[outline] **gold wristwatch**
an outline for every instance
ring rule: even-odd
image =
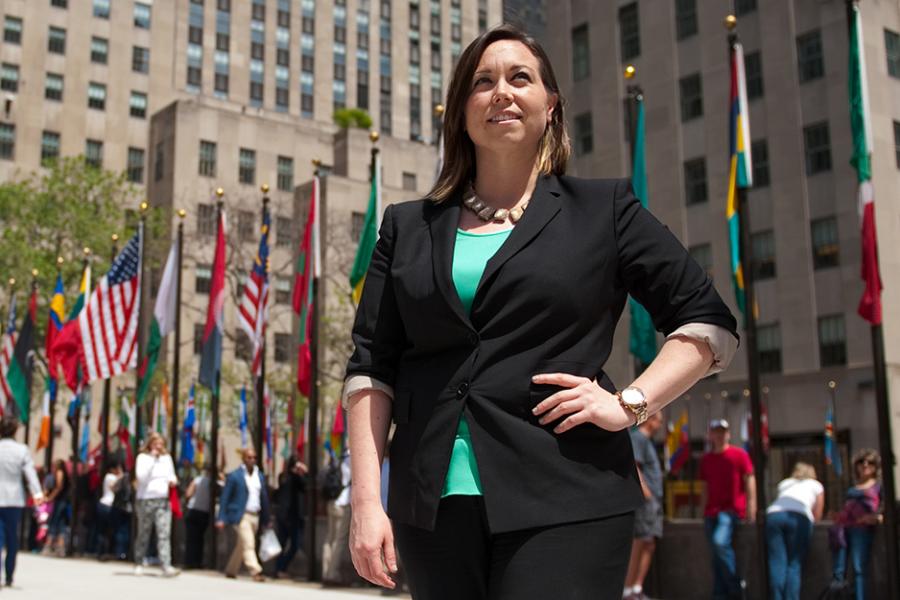
[[[616,396],[621,406],[637,416],[635,425],[638,426],[645,422],[649,416],[648,410],[648,406],[645,394],[641,389],[633,386],[629,386],[622,390],[616,392]]]

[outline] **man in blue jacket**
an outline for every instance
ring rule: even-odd
[[[246,448],[241,451],[242,465],[228,474],[222,494],[216,527],[222,529],[227,525],[231,530],[234,541],[234,547],[225,568],[225,575],[230,578],[235,578],[242,564],[246,566],[254,581],[261,582],[265,580],[261,567],[256,555],[256,535],[260,526],[269,525],[269,502],[266,482],[261,470],[256,466],[257,457],[253,448]]]

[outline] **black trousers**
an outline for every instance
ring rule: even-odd
[[[205,534],[209,524],[210,516],[209,512],[192,509],[188,509],[185,521],[186,536],[185,547],[185,568],[202,568],[205,542]]]
[[[449,496],[441,500],[435,531],[430,531],[403,524],[394,524],[395,540],[414,600],[619,600],[622,596],[633,534],[634,513],[630,513],[594,520],[549,526],[492,535],[488,530],[482,498],[478,496]]]

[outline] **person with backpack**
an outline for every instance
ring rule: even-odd
[[[322,479],[322,495],[327,502],[327,530],[322,559],[323,563],[322,580],[324,585],[339,585],[341,581],[341,567],[344,555],[349,546],[350,520],[351,515],[350,506],[351,467],[349,448],[346,448],[338,461],[332,456],[328,469],[324,471]]]

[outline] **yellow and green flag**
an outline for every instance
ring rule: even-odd
[[[371,179],[371,188],[368,206],[356,256],[350,274],[350,283],[354,302],[358,304],[360,300],[367,271],[377,240],[378,221],[381,208],[381,166],[379,153],[375,153],[373,161],[373,171]]]

